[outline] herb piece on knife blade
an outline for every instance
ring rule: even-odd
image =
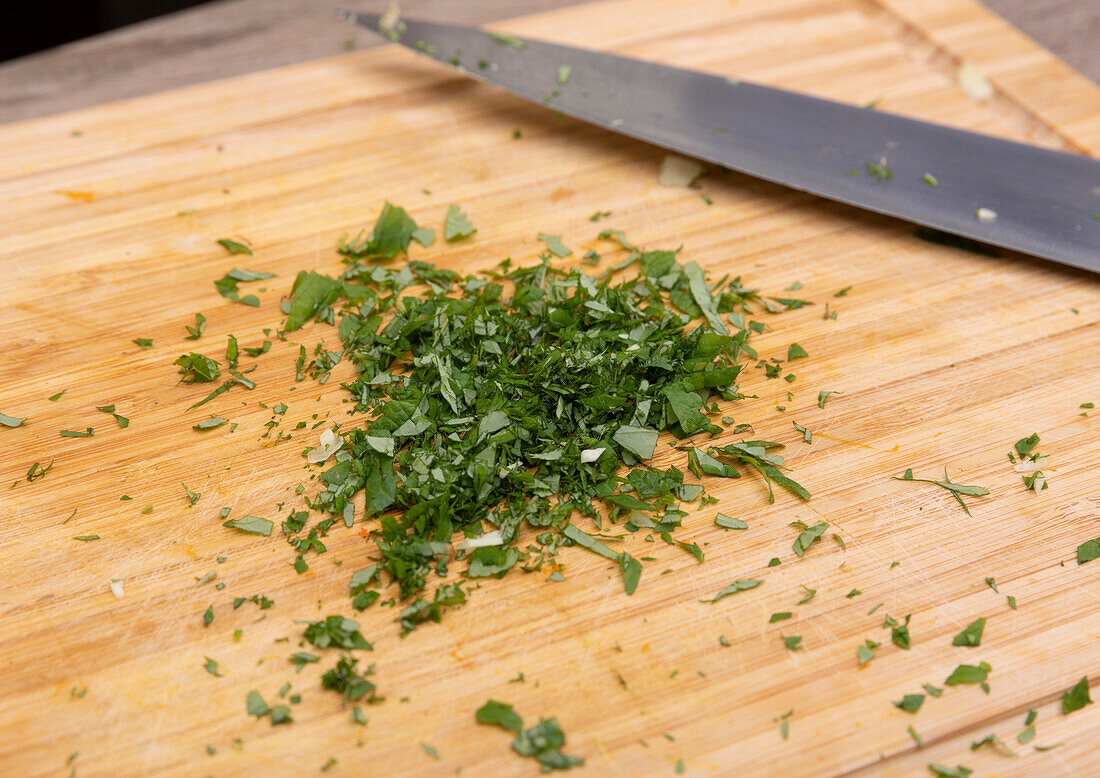
[[[915,478],[911,468],[906,470],[902,477],[893,477],[893,480],[927,483],[938,486],[948,491],[969,516],[971,511],[961,497],[965,496],[985,496],[989,495],[988,489],[978,486],[957,484],[950,481],[945,466],[944,473],[944,480],[922,479]]]
[[[526,48],[526,42],[513,36],[501,33],[489,33],[490,39],[494,42],[504,46],[518,50],[522,50]]]

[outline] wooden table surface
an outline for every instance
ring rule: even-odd
[[[221,0],[0,65],[0,124],[197,83],[330,56],[350,46],[369,47],[380,45],[377,37],[356,30],[336,18],[331,10],[338,5],[371,11],[385,6],[385,2],[318,2],[314,0]],[[1094,81],[1100,82],[1100,3],[1093,0],[985,0],[985,4]],[[407,0],[399,5],[407,16],[476,24],[569,5],[578,0]],[[869,6],[879,5],[881,0],[861,0]]]
[[[926,776],[928,763],[967,764],[976,777],[1100,775],[1100,704],[1063,716],[1061,696],[1085,674],[1100,679],[1100,561],[1077,566],[1076,546],[1100,535],[1098,414],[1080,405],[1100,402],[1100,289],[1094,276],[1007,253],[996,259],[920,242],[909,225],[715,169],[693,190],[657,185],[661,150],[551,114],[391,46],[0,127],[0,412],[30,418],[19,428],[0,427],[0,517],[0,773],[28,778],[55,775],[100,776],[296,776],[314,774],[333,756],[331,775],[535,775],[537,767],[511,753],[507,734],[474,724],[473,712],[490,697],[513,703],[526,720],[556,715],[585,767],[570,775],[671,776],[682,759],[687,776]],[[334,339],[326,324],[291,333],[256,361],[255,390],[236,389],[190,412],[205,387],[178,384],[174,358],[190,350],[220,355],[229,332],[251,347],[280,325],[279,303],[300,268],[339,274],[336,237],[370,224],[387,198],[438,230],[449,203],[460,203],[479,229],[469,241],[413,249],[413,258],[472,273],[507,257],[536,262],[540,230],[618,260],[615,246],[594,236],[607,225],[649,249],[684,247],[682,258],[780,297],[796,282],[813,305],[762,319],[770,326],[752,341],[763,357],[784,357],[792,341],[809,351],[791,384],[746,368],[743,401],[722,403],[720,413],[754,425],[754,436],[784,442],[795,477],[815,494],[806,504],[780,493],[771,506],[758,479],[710,480],[719,505],[693,507],[678,535],[706,549],[706,562],[635,533],[620,543],[647,566],[637,593],[625,596],[618,571],[582,548],[563,549],[564,583],[514,571],[475,590],[469,603],[404,638],[381,603],[358,615],[348,603],[349,574],[369,564],[373,543],[339,525],[301,576],[281,532],[265,539],[224,529],[218,508],[280,520],[315,488],[301,457],[306,432],[275,444],[261,437],[277,403],[287,403],[282,430],[347,413],[341,375],[325,384],[295,381],[296,348]],[[759,81],[967,128],[1095,156],[1100,150],[1100,89],[970,0],[676,0],[607,0],[509,21],[504,29]],[[338,613],[361,620],[384,703],[368,707],[364,728],[319,680],[336,653],[296,674],[289,662],[307,620]],[[1005,458],[1013,443],[1035,431],[1051,461],[1049,490],[1029,493]],[[891,703],[978,661],[991,664],[990,689],[952,687],[911,715]],[[255,309],[219,297],[212,283],[234,265],[271,272]],[[245,693],[254,688],[272,703],[285,682],[303,697],[291,725],[276,727],[245,714]],[[991,489],[966,512],[934,487],[891,480],[908,468]],[[988,74],[995,96],[979,103],[960,90],[955,73],[964,60]],[[829,534],[801,559],[792,551],[793,521],[829,522]],[[989,619],[980,648],[952,646],[952,638],[978,616]],[[884,616],[911,617],[912,650],[892,645]],[[714,605],[700,602],[743,577],[765,583]],[[255,256],[228,257],[216,239],[249,238]],[[748,531],[724,532],[712,524],[716,510],[746,520]],[[191,428],[210,412],[239,423],[202,433]],[[970,745],[995,732],[1018,756]],[[684,466],[684,455],[662,443],[655,464]],[[1034,741],[1017,742],[1029,709],[1039,712]],[[197,311],[208,319],[200,341],[183,339]],[[867,639],[883,644],[862,669],[855,651]],[[112,403],[132,421],[124,430],[96,407]],[[260,593],[275,601],[269,611],[232,601]],[[26,481],[34,461],[56,464],[44,478]],[[783,647],[783,634],[804,638],[797,653]],[[204,671],[205,656],[220,662],[223,678]],[[778,720],[789,710],[790,738],[781,738]],[[91,426],[86,440],[58,434]],[[192,507],[181,484],[203,494]],[[808,446],[792,421],[814,431]],[[820,407],[819,390],[841,391]]]

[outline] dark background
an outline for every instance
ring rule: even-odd
[[[210,0],[23,0],[19,5],[19,11],[0,26],[0,61],[4,61],[129,24],[203,3]]]

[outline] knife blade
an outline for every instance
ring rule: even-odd
[[[387,28],[379,31],[380,15],[339,11],[343,17],[471,76],[570,116],[649,143],[795,189],[960,236],[1100,273],[1100,159],[1056,151],[756,84],[605,53],[493,33],[474,28],[407,19],[387,19]]]

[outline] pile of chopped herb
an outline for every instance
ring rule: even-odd
[[[312,320],[336,326],[343,347],[335,353],[320,349],[308,365],[303,348],[297,375],[324,378],[342,359],[354,366],[356,377],[344,385],[362,422],[345,424],[338,443],[315,449],[310,461],[331,461],[320,477],[323,489],[307,501],[309,508],[332,515],[307,528],[301,519],[283,526],[300,555],[325,551],[322,539],[339,518],[350,528],[357,518],[373,520],[378,563],[369,579],[354,586],[357,603],[371,603],[364,595],[387,577],[408,605],[398,618],[406,630],[467,599],[459,583],[440,584],[430,598],[422,596],[432,575],[447,576],[452,537],[464,532],[472,552],[459,552],[467,578],[500,577],[511,569],[538,570],[564,546],[580,545],[618,564],[628,593],[635,591],[643,564],[575,526],[575,517],[588,517],[599,533],[608,524],[649,532],[702,558],[699,547],[670,538],[685,514],[679,506],[704,495],[675,464],[651,465],[662,432],[690,441],[684,463],[698,476],[739,477],[737,462],[780,485],[805,500],[810,494],[782,472],[781,444],[768,441],[707,441],[726,432],[715,420],[718,399],[738,400],[739,358],[758,356],[746,341],[756,328],[744,316],[776,309],[738,279],[711,284],[697,263],[681,264],[677,251],[637,249],[617,230],[600,234],[629,251],[625,259],[599,276],[556,267],[552,260],[570,253],[556,236],[542,236],[547,248],[534,266],[513,268],[509,259],[481,275],[464,276],[418,261],[390,262],[407,252],[413,240],[429,245],[435,232],[419,226],[403,209],[387,203],[370,233],[338,244],[347,266],[339,277],[304,270],[294,281],[285,331],[297,330]],[[190,380],[214,380],[218,370],[195,354],[179,361]],[[472,234],[473,227],[455,206],[449,213],[449,237]],[[536,534],[520,541],[525,526]]]

